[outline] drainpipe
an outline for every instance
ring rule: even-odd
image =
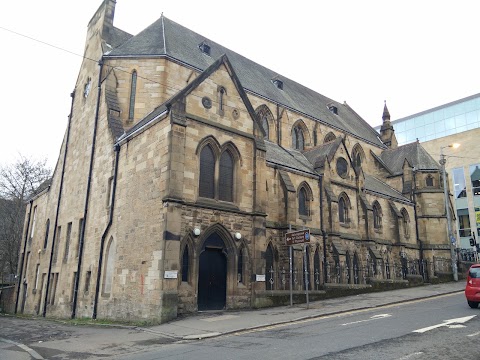
[[[326,260],[327,256],[326,243],[326,233],[324,227],[323,205],[323,175],[320,175],[319,179],[320,197],[320,224],[323,242],[323,257],[324,261],[323,262],[324,280],[324,284],[328,283],[327,282],[327,265]]]
[[[96,138],[100,104],[101,92],[102,79],[103,61],[103,57],[98,63],[100,67],[99,72],[97,90],[97,101],[95,114],[94,127],[92,142],[90,161],[86,195],[82,226],[81,231],[79,242],[79,258],[77,266],[73,298],[71,319],[75,318],[76,314],[77,301],[78,297],[78,291],[80,276],[81,268],[83,257],[83,250],[85,230],[87,219],[90,194],[92,177],[93,169],[93,163],[95,152]]]
[[[46,282],[46,286],[42,316],[45,317],[47,309],[47,302],[49,291],[52,266],[56,238],[59,213],[62,195],[66,163],[71,125],[72,116],[73,112],[73,107],[75,96],[75,89],[70,95],[72,99],[71,104],[70,114],[68,119],[67,134],[65,144],[65,148],[63,160],[59,191],[56,210],[55,221],[53,229],[52,244],[51,248],[49,264],[47,277]]]
[[[103,234],[101,239],[101,243],[99,257],[96,286],[94,302],[93,313],[92,318],[95,319],[97,318],[97,309],[100,287],[101,274],[103,263],[103,256],[104,250],[105,240],[109,231],[113,220],[113,216],[115,201],[115,196],[117,180],[120,147],[117,143],[114,148],[115,154],[114,176],[113,180],[112,189],[110,209],[109,221]]]
[[[19,298],[21,283],[22,283],[23,269],[24,264],[25,260],[26,251],[26,247],[28,239],[29,229],[31,216],[33,205],[33,200],[30,200],[30,208],[27,222],[27,226],[25,236],[23,250],[23,255],[21,259],[21,266],[19,267],[20,273],[19,271],[18,281],[17,292],[16,296],[15,309],[14,313],[16,314],[17,312]]]

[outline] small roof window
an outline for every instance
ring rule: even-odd
[[[272,80],[273,83],[278,89],[283,90],[283,81],[279,80],[280,79],[278,79]]]
[[[328,107],[329,110],[333,113],[337,115],[338,115],[338,110],[337,106],[336,106],[333,104],[329,104]]]
[[[210,51],[211,49],[209,45],[204,41],[205,42],[202,42],[199,46],[200,50],[207,55],[211,56],[210,55]]]

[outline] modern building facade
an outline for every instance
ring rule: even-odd
[[[476,94],[419,113],[396,120],[392,122],[399,145],[410,143],[418,140],[434,159],[440,159],[441,148],[447,159],[446,168],[449,178],[450,193],[452,195],[456,225],[456,234],[458,247],[461,252],[472,252],[476,249],[470,245],[470,239],[475,236],[477,241],[480,233],[480,144],[477,139],[480,134],[480,94]],[[461,145],[457,150],[447,146],[455,143]],[[375,129],[380,130],[380,125]]]
[[[74,90],[68,126],[50,187],[29,201],[20,258],[17,311],[60,317],[86,317],[131,320],[168,321],[179,314],[211,309],[229,309],[262,306],[288,291],[292,279],[292,291],[319,290],[329,283],[357,286],[373,281],[403,281],[409,274],[437,276],[434,266],[419,266],[425,261],[432,265],[435,257],[450,258],[450,246],[444,230],[446,219],[438,163],[417,143],[398,147],[386,104],[383,110],[383,128],[380,135],[345,103],[336,102],[266,68],[162,16],[135,37],[113,26],[115,0],[105,0],[89,22],[84,58]],[[288,230],[310,229],[310,241],[304,253],[295,247],[291,261],[284,237]]]

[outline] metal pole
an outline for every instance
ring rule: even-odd
[[[443,147],[441,147],[441,156],[440,163],[442,167],[443,181],[444,193],[446,212],[447,218],[448,240],[450,243],[451,256],[451,260],[453,276],[454,281],[458,281],[458,274],[456,261],[455,244],[455,239],[452,233],[451,216],[449,203],[449,199],[448,195],[449,191],[447,188],[446,173],[445,167],[446,161],[445,156],[443,153]]]
[[[289,249],[289,257],[290,275],[289,283],[290,285],[290,306],[293,307],[293,289],[292,291],[293,283],[293,278],[292,259],[292,247],[290,244]],[[289,232],[291,232],[291,223],[289,226]]]

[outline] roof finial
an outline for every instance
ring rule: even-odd
[[[390,114],[389,112],[386,104],[386,100],[384,100],[384,107],[383,114],[382,118],[384,122],[386,121],[390,121]]]

